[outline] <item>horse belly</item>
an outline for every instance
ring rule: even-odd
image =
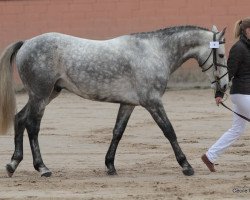
[[[135,89],[128,79],[123,77],[117,79],[111,80],[113,79],[104,79],[98,80],[94,78],[88,78],[83,76],[81,80],[68,80],[64,79],[64,81],[60,81],[60,86],[86,99],[97,101],[116,103],[121,103],[135,105],[139,105],[139,99],[137,93]]]

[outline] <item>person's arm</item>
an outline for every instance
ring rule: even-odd
[[[230,50],[228,59],[227,64],[228,68],[229,80],[230,82],[231,80],[236,74],[241,63],[243,59],[242,47],[241,46],[239,43],[236,43]]]
[[[230,50],[228,59],[227,63],[228,69],[229,81],[231,81],[231,80],[235,75],[236,74],[240,64],[241,64],[243,57],[242,48],[239,43],[234,44]],[[224,96],[224,93],[220,91],[216,91],[215,96],[215,100],[217,105],[219,105],[221,103]]]

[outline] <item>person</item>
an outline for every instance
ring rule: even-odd
[[[250,118],[250,17],[236,22],[234,31],[235,37],[237,41],[230,50],[228,59],[227,63],[228,67],[229,80],[232,80],[232,85],[230,90],[230,94],[231,100],[233,104],[233,110],[238,113],[246,117]],[[208,150],[201,158],[211,172],[216,172],[214,164],[218,157],[240,137],[244,133],[246,126],[247,121],[235,114],[233,115],[232,127],[221,136]],[[218,105],[222,102],[223,94],[222,92],[216,92],[215,97],[216,104]]]

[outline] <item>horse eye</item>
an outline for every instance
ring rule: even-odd
[[[224,54],[219,54],[220,59],[221,58],[224,58]]]

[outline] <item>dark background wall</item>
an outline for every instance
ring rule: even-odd
[[[228,51],[234,41],[232,35],[233,26],[236,20],[249,16],[250,0],[0,0],[0,48],[1,52],[9,43],[19,40],[23,40],[45,32],[60,32],[86,38],[97,39],[105,39],[135,32],[149,31],[170,26],[191,24],[209,28],[214,24],[220,29],[227,27],[227,32],[226,34],[227,42],[226,46]],[[197,64],[192,61],[186,63],[184,71],[177,72],[178,76],[185,73],[192,78],[192,67]],[[176,77],[176,81],[185,81],[185,77]]]

